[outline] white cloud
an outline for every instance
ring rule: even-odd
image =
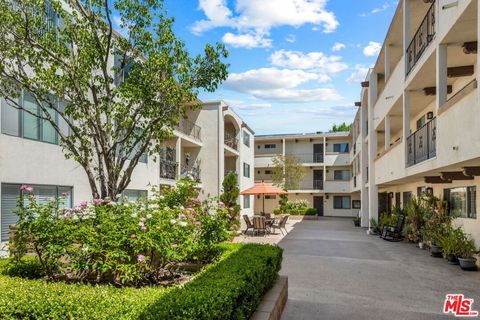
[[[226,44],[230,45],[236,48],[241,47],[249,49],[259,47],[270,47],[272,43],[271,39],[264,38],[262,35],[256,34],[244,34],[236,35],[232,33],[228,32],[222,37],[222,41]]]
[[[314,89],[285,89],[263,90],[265,91],[255,90],[250,93],[254,96],[263,99],[268,99],[280,102],[297,103],[308,102],[331,101],[340,100],[344,98],[333,89],[331,88],[316,88]]]
[[[361,15],[359,16],[365,17],[385,11],[390,7],[390,4],[388,3],[384,3],[382,6],[378,7],[375,8],[366,13],[359,14]]]
[[[199,9],[204,12],[206,19],[200,20],[195,22],[191,29],[193,33],[198,34],[211,29],[219,27],[227,27],[237,30],[239,36],[246,34],[268,35],[272,28],[280,26],[288,26],[299,27],[305,24],[311,24],[322,27],[323,33],[329,33],[334,31],[339,25],[334,13],[326,9],[327,0],[265,0],[261,1],[255,0],[235,0],[234,12],[229,8],[226,0],[199,0]]]
[[[227,104],[235,109],[245,111],[253,111],[267,109],[271,108],[273,106],[269,103],[248,102],[247,101],[239,100],[234,100],[228,99],[230,100],[226,100]]]
[[[347,64],[341,61],[343,59],[338,56],[328,56],[321,52],[313,52],[305,53],[298,51],[293,51],[279,50],[271,54],[270,59],[273,66],[282,67],[293,69],[307,70],[312,73],[317,73],[319,82],[325,82],[331,80],[330,76],[348,68]]]
[[[332,46],[331,50],[335,52],[338,51],[339,51],[345,48],[346,46],[345,44],[338,42],[337,42]]]
[[[342,106],[324,107],[304,108],[300,108],[296,110],[297,112],[310,115],[314,117],[322,118],[337,119],[342,119],[347,118],[350,122],[352,117],[358,109],[350,105],[348,106]]]
[[[360,64],[355,65],[355,66],[353,71],[347,79],[346,81],[350,83],[358,83],[364,81],[369,70],[369,69],[367,66]]]
[[[295,43],[296,41],[296,36],[294,34],[290,34],[285,38],[285,42],[286,41],[290,43]]]
[[[381,48],[382,47],[380,43],[372,41],[370,41],[368,45],[363,49],[363,54],[366,56],[376,56],[380,52]]]

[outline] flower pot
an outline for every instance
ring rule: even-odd
[[[459,265],[459,260],[456,256],[452,254],[448,254],[446,257],[448,263],[452,265]]]
[[[432,244],[430,250],[430,252],[432,257],[436,257],[438,258],[442,257],[442,247],[435,245]]]
[[[424,248],[424,243],[423,242],[419,242],[418,244],[419,248],[423,250]]]
[[[477,258],[458,258],[461,269],[469,271],[475,271],[477,270],[476,259]]]

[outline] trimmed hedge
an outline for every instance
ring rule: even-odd
[[[304,208],[302,209],[288,209],[284,212],[287,214],[294,215],[315,215],[317,214],[317,210],[314,208]],[[274,214],[282,214],[281,209],[279,208],[277,208],[273,210]]]
[[[252,315],[263,296],[276,280],[282,259],[282,249],[276,246],[253,244],[223,244],[219,246],[224,250],[220,260],[209,265],[189,282],[184,285],[170,288],[155,287],[133,288],[117,288],[110,286],[96,286],[79,284],[53,283],[42,280],[31,280],[0,275],[0,319],[7,319],[209,319],[247,319]]]

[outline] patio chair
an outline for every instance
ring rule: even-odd
[[[397,223],[395,226],[384,226],[382,230],[381,237],[383,239],[387,241],[395,242],[402,241],[403,237],[402,232],[405,221],[405,216],[403,215],[399,215]]]
[[[278,223],[273,223],[271,227],[273,230],[278,229],[281,231],[282,235],[284,234],[283,231],[284,229],[287,234],[288,234],[288,232],[286,228],[286,223],[289,217],[289,215],[286,215],[282,217]]]
[[[248,216],[249,215],[243,215],[243,218],[246,224],[246,228],[243,233],[246,234],[249,229],[254,229],[254,227]]]
[[[261,232],[262,233],[266,236],[267,230],[266,224],[266,220],[264,216],[254,216],[253,219],[253,227],[254,235],[255,235]]]

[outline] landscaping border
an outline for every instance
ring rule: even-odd
[[[288,276],[279,276],[273,287],[269,290],[258,307],[253,315],[252,314],[251,320],[278,320],[280,319],[285,306],[288,299]]]

